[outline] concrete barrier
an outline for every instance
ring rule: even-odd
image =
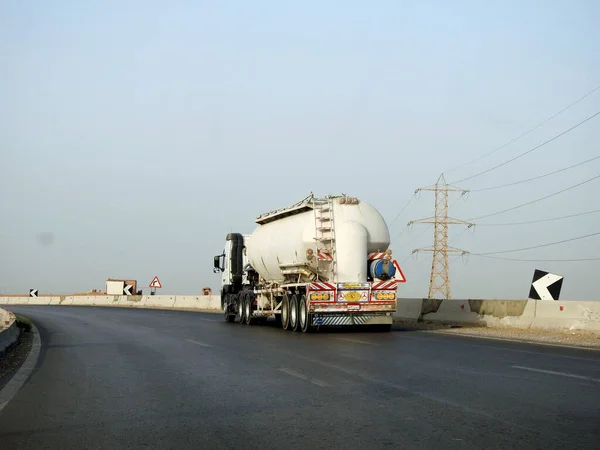
[[[176,308],[189,309],[212,310],[217,311],[221,311],[220,296],[211,295],[209,296],[176,296],[174,307]]]
[[[532,325],[533,328],[548,329],[583,330],[596,331],[600,331],[600,302],[572,302],[537,302],[535,314]]]
[[[0,307],[0,358],[2,358],[7,350],[17,344],[20,336],[20,330],[16,323],[16,319],[13,313]]]
[[[14,297],[0,296],[0,305],[43,305],[66,306],[104,306],[137,308],[178,309],[194,309],[206,311],[221,311],[220,296],[216,295],[194,296],[170,296],[166,295],[144,296],[127,296],[99,295],[83,296],[79,295],[77,296],[43,296],[35,298],[23,296],[19,297]]]
[[[467,299],[463,300],[407,299],[398,299],[398,306],[395,319],[425,321],[437,323],[466,324],[495,327],[578,330],[600,332],[600,301],[577,302],[573,301],[564,301],[502,300]],[[420,302],[420,316],[414,318]]]
[[[398,299],[397,304],[397,310],[395,314],[396,317],[405,319],[416,320],[420,318],[422,313],[423,303],[423,299],[413,298],[407,298],[405,299]]]
[[[158,307],[173,308],[175,304],[175,296],[146,296],[142,299],[145,307],[154,307],[154,308]]]

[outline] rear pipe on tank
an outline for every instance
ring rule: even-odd
[[[335,277],[335,281],[340,282],[367,282],[367,261],[366,256],[368,252],[368,233],[365,227],[359,222],[351,220],[336,224],[336,249],[337,261]]]

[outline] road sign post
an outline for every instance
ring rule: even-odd
[[[151,289],[151,295],[155,295],[157,287],[158,288],[162,288],[162,285],[160,281],[156,275],[150,283],[149,286]]]

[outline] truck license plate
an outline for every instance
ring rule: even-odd
[[[361,305],[359,304],[349,304],[348,306],[347,304],[347,309],[350,310],[360,310]]]

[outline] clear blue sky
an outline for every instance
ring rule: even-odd
[[[541,122],[600,83],[600,3],[595,1],[459,1],[297,2],[21,1],[0,4],[0,164],[0,292],[25,294],[31,286],[43,292],[68,293],[103,287],[107,277],[134,278],[144,287],[158,274],[167,293],[194,294],[207,284],[217,290],[219,279],[212,272],[212,256],[220,252],[227,231],[251,232],[258,214],[295,202],[312,191],[320,195],[343,192],[373,203],[391,223],[417,187],[433,184],[440,173],[486,153]],[[453,297],[525,298],[535,267],[564,275],[563,299],[599,299],[595,282],[600,263],[538,263],[499,261],[474,256],[452,264]],[[528,156],[459,186],[472,189],[517,181],[574,164],[600,154],[600,116]],[[452,244],[475,253],[534,246],[599,231],[600,213],[559,221],[513,227],[480,227],[461,235],[462,227],[451,229]],[[529,201],[600,174],[600,159],[557,175],[495,191],[473,193],[453,206],[450,214],[465,220]],[[511,146],[446,176],[450,182],[477,173],[527,150],[600,110],[600,90]],[[480,222],[497,223],[555,217],[599,208],[600,179],[551,199]],[[543,259],[600,257],[599,236],[567,244],[498,256]],[[403,266],[408,281],[402,288],[403,297],[426,296],[431,254],[421,254],[416,262],[408,258]],[[413,249],[431,244],[432,233],[417,225],[392,243],[396,257],[403,262]],[[423,192],[391,227],[392,237],[401,232],[408,221],[433,214],[433,195]]]

